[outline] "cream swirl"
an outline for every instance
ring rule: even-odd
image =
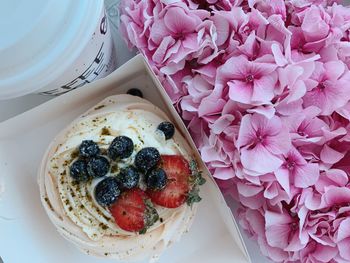
[[[100,206],[94,199],[93,189],[100,179],[95,179],[90,183],[74,183],[69,175],[69,165],[75,160],[77,148],[83,140],[92,140],[98,143],[102,151],[106,151],[112,140],[119,135],[125,135],[133,139],[135,150],[132,156],[118,163],[118,167],[112,166],[112,171],[131,164],[137,151],[144,147],[156,147],[161,154],[181,154],[190,161],[191,155],[191,150],[188,144],[177,130],[173,139],[166,140],[163,134],[155,130],[158,124],[167,119],[165,114],[147,101],[139,98],[126,95],[117,95],[106,99],[70,125],[59,135],[55,139],[44,158],[39,176],[39,182],[42,202],[50,218],[62,235],[74,243],[81,249],[90,254],[115,258],[122,260],[137,260],[147,258],[154,259],[158,257],[162,250],[174,241],[178,240],[183,233],[190,227],[197,206],[191,208],[185,205],[175,209],[167,209],[156,206],[157,211],[161,219],[148,229],[146,234],[141,235],[137,233],[125,231],[118,227],[108,209]]]

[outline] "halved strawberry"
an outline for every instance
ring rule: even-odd
[[[138,188],[134,188],[129,190],[124,191],[119,197],[117,201],[109,208],[111,213],[114,218],[116,223],[121,229],[132,232],[136,232],[145,233],[148,227],[154,224],[159,218],[158,214],[156,210],[153,206],[149,199],[148,200],[145,192]]]
[[[120,195],[118,200],[110,207],[110,211],[114,218],[117,225],[124,230],[133,232],[142,230],[145,226],[145,222],[144,218],[145,216],[146,206],[144,201],[145,197],[145,193],[139,188],[135,188],[124,192]]]
[[[153,203],[168,208],[175,208],[180,206],[186,201],[188,193],[190,189],[189,182],[189,177],[191,174],[191,172],[188,161],[181,155],[161,155],[161,165],[162,169],[166,172],[167,178],[167,185],[161,190],[146,190],[151,199]]]

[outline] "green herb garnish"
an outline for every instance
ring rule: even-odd
[[[191,160],[190,164],[191,174],[189,181],[191,189],[191,190],[188,194],[186,202],[187,204],[188,205],[192,207],[193,203],[198,202],[199,202],[203,199],[199,196],[199,190],[200,192],[199,186],[203,185],[206,181],[204,177],[202,176],[202,172],[198,170],[198,168],[197,164],[195,160]]]
[[[145,202],[146,207],[145,218],[145,227],[139,231],[139,234],[144,234],[146,233],[148,228],[154,224],[155,222],[159,220],[159,216],[157,211],[154,207],[153,204],[150,199],[146,199]]]

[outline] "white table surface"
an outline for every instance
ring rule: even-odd
[[[4,121],[19,114],[24,112],[55,97],[53,96],[33,95],[27,95],[19,98],[8,100],[0,100],[0,122]],[[136,54],[133,52],[129,51],[117,32],[117,28],[113,26],[114,43],[116,48],[117,60],[117,65],[119,66],[123,64]],[[251,240],[242,232],[243,237],[251,257],[253,263],[267,263],[272,262],[262,256],[259,250],[258,246],[255,242]],[[113,5],[115,5],[118,0],[105,0],[107,9]],[[111,14],[112,18],[118,14]],[[234,259],[231,261],[234,262]]]

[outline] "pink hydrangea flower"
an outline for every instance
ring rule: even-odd
[[[296,214],[290,214],[284,209],[281,211],[269,211],[269,210],[265,212],[265,232],[268,244],[272,247],[278,248],[282,249],[286,251],[295,251],[304,248],[308,241],[308,237],[305,238],[303,232],[299,231],[301,222]]]
[[[316,50],[323,46],[326,40],[330,33],[330,24],[329,26],[330,17],[329,15],[322,6],[313,5],[309,8],[298,14],[299,18],[301,21],[301,28],[304,36],[307,43],[305,45],[311,49]]]
[[[239,217],[242,226],[258,244],[263,254],[276,262],[350,262],[350,181],[350,9],[330,0],[250,0],[246,1],[238,0],[121,0],[121,31],[130,47],[135,46],[143,54],[163,85],[190,132],[207,166],[224,193],[240,202]]]
[[[216,178],[225,180],[234,177],[234,171],[231,165],[234,157],[234,151],[235,151],[233,142],[225,135],[219,135],[211,134],[208,139],[208,143],[201,148],[200,148],[202,155],[203,160],[209,163],[208,167],[215,176]]]
[[[210,10],[226,10],[228,11],[233,7],[241,5],[243,2],[243,0],[188,0],[189,4],[190,4],[191,8],[201,9]]]
[[[275,247],[270,246],[268,243],[265,231],[265,218],[263,210],[241,209],[239,212],[240,223],[245,230],[250,234],[253,239],[257,241],[263,254],[271,259],[275,262],[287,262],[291,259],[291,255],[287,252],[282,249]]]
[[[121,16],[121,32],[125,37],[127,41],[129,48],[136,46],[145,49],[147,46],[147,39],[149,36],[149,32],[148,28],[152,21],[151,13],[153,8],[155,7],[154,3],[150,0],[145,1],[143,0],[139,0],[137,1],[122,1],[120,7],[123,11],[123,14]]]
[[[321,262],[329,262],[325,259],[335,258],[337,262],[344,262],[350,260],[350,255],[348,247],[350,241],[347,227],[349,226],[349,220],[348,216],[350,212],[350,189],[345,186],[336,186],[336,181],[342,180],[348,182],[348,178],[342,176],[340,171],[334,171],[328,180],[334,180],[329,186],[324,184],[323,188],[319,187],[318,193],[319,199],[315,199],[315,195],[312,199],[306,199],[306,205],[313,203],[312,212],[304,213],[301,219],[303,223],[303,229],[307,232],[309,236],[316,244],[320,244],[324,249],[329,251],[325,254],[329,255]],[[321,182],[325,184],[324,178]]]
[[[307,246],[305,249],[301,250],[299,254],[299,258],[301,259],[301,262],[323,262],[321,263],[331,262],[332,258],[336,262],[345,262],[343,261],[338,261],[336,257],[337,252],[336,248],[328,246],[323,245],[314,241],[311,241]]]
[[[312,5],[322,5],[324,6],[331,5],[334,3],[338,3],[343,1],[339,0],[326,0],[328,1],[320,0],[292,0],[290,1],[293,6],[297,8],[304,8],[309,7]]]
[[[269,103],[274,96],[274,92],[277,81],[277,74],[276,70],[277,66],[276,64],[254,61],[255,62],[249,61],[244,55],[230,58],[223,66],[218,69],[217,78],[218,85],[227,85],[229,89],[229,97],[231,100],[247,104],[262,104]]]
[[[286,7],[285,2],[282,0],[256,0],[254,1],[248,1],[250,2],[250,6],[253,7],[257,8],[260,12],[262,12],[268,16],[268,17],[275,14],[280,15],[283,20],[285,20],[287,16]]]
[[[203,19],[207,16],[206,12],[202,12],[194,10],[190,10],[179,6],[167,6],[159,13],[159,17],[155,17],[151,29],[150,27],[149,46],[150,50],[154,50],[152,57],[152,61],[158,64],[169,68],[168,72],[173,74],[184,66],[184,58],[189,54],[197,50],[200,46],[198,39],[198,33],[192,31],[201,24]],[[169,69],[171,65],[175,66],[175,64],[180,64],[179,67],[175,67],[175,71]],[[164,64],[167,60],[170,64]]]
[[[281,119],[275,116],[269,119],[259,114],[252,114],[254,115],[247,114],[242,118],[238,138],[236,145],[240,150],[241,154],[241,159],[243,167],[251,171],[262,174],[276,171],[283,163],[281,156],[289,151],[291,147],[289,133],[283,125]]]
[[[318,179],[319,175],[319,165],[316,163],[308,163],[298,151],[293,147],[288,153],[284,155],[284,161],[280,168],[275,171],[275,176],[278,181],[288,194],[290,193],[290,186],[291,184],[299,188],[305,188],[314,185]]]
[[[303,97],[304,107],[315,106],[321,109],[321,115],[328,115],[332,113],[337,109],[342,107],[349,101],[350,95],[347,88],[350,84],[350,73],[346,66],[340,61],[331,61],[326,63],[316,62],[316,66],[315,70],[311,76],[310,80],[306,81],[306,83],[308,90],[307,94]]]

